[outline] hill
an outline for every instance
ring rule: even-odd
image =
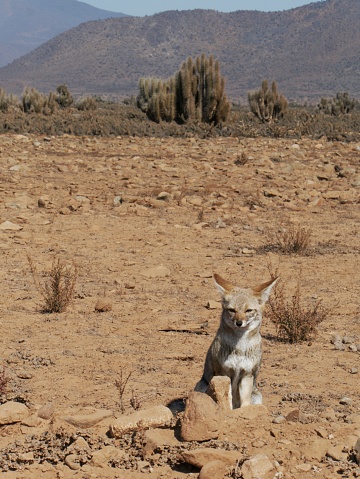
[[[111,12],[93,7],[82,2],[73,0],[0,0],[0,66],[4,66],[19,57],[29,52],[58,34],[87,21],[104,19],[111,17],[121,17],[125,14]]]
[[[118,97],[136,94],[138,81],[141,76],[167,77],[173,74],[186,57],[212,53],[220,62],[221,70],[227,81],[227,90],[230,98],[244,101],[249,90],[259,86],[263,78],[277,79],[281,92],[291,99],[313,100],[326,95],[332,96],[338,91],[347,91],[354,96],[360,97],[360,37],[357,32],[360,21],[360,2],[356,0],[328,0],[281,12],[238,11],[231,13],[223,13],[210,10],[170,11],[147,17],[137,17],[117,18],[88,22],[59,35],[25,56],[0,70],[0,85],[9,92],[21,93],[26,84],[48,93],[60,83],[66,83],[75,95],[94,94]]]

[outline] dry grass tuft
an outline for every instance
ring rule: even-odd
[[[310,242],[311,234],[311,230],[300,226],[301,225],[292,225],[287,228],[282,229],[277,231],[269,231],[267,234],[269,246],[274,246],[272,248],[285,254],[300,254],[304,255],[309,253],[311,241]]]
[[[58,257],[54,257],[51,269],[46,275],[49,279],[43,284],[40,282],[38,274],[32,258],[28,255],[28,260],[33,278],[34,282],[36,288],[43,298],[44,304],[42,311],[46,313],[60,313],[66,310],[66,309],[73,299],[74,295],[75,286],[78,274],[77,264],[73,262],[71,265],[66,263]]]

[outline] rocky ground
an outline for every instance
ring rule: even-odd
[[[0,249],[2,258],[0,308],[0,470],[2,479],[69,478],[215,478],[225,476],[236,478],[335,478],[360,477],[355,446],[360,435],[359,357],[360,353],[359,264],[360,143],[329,142],[326,138],[312,140],[219,138],[215,139],[53,137],[3,134],[0,138]],[[279,341],[274,324],[263,318],[264,356],[259,381],[265,405],[227,412],[206,396],[188,395],[201,375],[205,355],[218,326],[221,304],[211,276],[215,271],[239,286],[255,285],[270,278],[270,271],[278,270],[290,300],[300,276],[303,308],[311,308],[320,299],[329,312],[312,340],[296,344]],[[55,256],[78,266],[74,301],[64,313],[43,313],[43,300],[32,275],[28,257],[36,268],[42,285]],[[274,242],[277,234],[299,225],[311,233],[311,243],[305,255],[283,254]],[[206,412],[204,428],[194,423],[194,436],[184,438],[181,428],[185,412],[178,413],[189,396],[188,406]],[[122,433],[110,433],[119,421],[138,424]],[[153,416],[159,421],[163,428],[149,429]],[[165,405],[171,406],[174,416],[167,416]]]

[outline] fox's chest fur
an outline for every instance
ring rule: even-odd
[[[220,334],[215,338],[212,349],[218,360],[216,371],[218,375],[225,375],[229,377],[233,380],[236,376],[239,380],[243,375],[256,375],[260,367],[262,354],[261,343],[261,337],[258,332],[250,337],[246,334],[239,338],[229,337]]]

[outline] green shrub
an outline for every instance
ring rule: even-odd
[[[283,117],[287,110],[288,102],[284,95],[280,94],[278,91],[276,82],[274,80],[270,91],[267,79],[263,80],[261,88],[259,90],[248,93],[248,102],[251,110],[262,122],[270,122],[271,120]]]

